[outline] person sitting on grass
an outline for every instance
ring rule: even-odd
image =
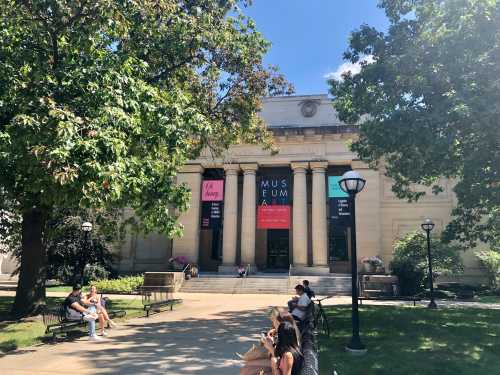
[[[293,297],[288,303],[289,310],[296,321],[297,319],[298,323],[303,321],[305,317],[307,308],[311,302],[310,298],[309,298],[305,292],[305,289],[303,285],[300,284],[295,287],[295,290],[298,296]]]
[[[76,284],[73,288],[72,292],[68,295],[63,304],[65,309],[66,317],[67,320],[74,320],[79,321],[82,319],[88,323],[88,332],[90,341],[100,341],[103,339],[96,335],[95,322],[98,317],[97,310],[95,305],[84,307],[87,304],[82,299],[81,290],[81,286]]]
[[[97,311],[96,311],[99,317],[101,336],[107,336],[105,329],[104,330],[107,321],[112,329],[117,325],[110,319],[106,309],[100,296],[98,295],[96,286],[92,285],[90,289],[90,293],[86,297],[86,302],[91,305],[95,306]]]
[[[303,280],[302,284],[304,287],[304,291],[307,296],[311,299],[315,297],[315,295],[314,291],[310,289],[309,285],[309,281],[307,280]]]

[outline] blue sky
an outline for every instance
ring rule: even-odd
[[[267,64],[277,65],[288,80],[294,84],[297,94],[328,94],[328,87],[325,76],[349,67],[342,59],[342,54],[347,49],[349,33],[364,23],[374,26],[380,30],[386,30],[388,22],[383,11],[377,7],[377,0],[254,0],[253,6],[243,11],[255,20],[258,30],[272,43],[272,47],[265,60]]]

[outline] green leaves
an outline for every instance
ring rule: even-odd
[[[17,2],[0,0],[0,166],[4,175],[0,183],[1,193],[21,210],[34,205],[70,207],[78,206],[102,208],[131,207],[138,213],[145,230],[159,230],[170,236],[179,232],[171,206],[186,209],[189,195],[185,188],[174,186],[173,177],[186,161],[197,157],[203,148],[211,147],[217,154],[233,143],[245,141],[270,144],[270,136],[256,116],[262,96],[291,89],[276,70],[263,68],[262,59],[270,44],[255,30],[255,24],[236,10],[237,1],[202,0],[194,2],[162,1],[52,1],[46,0]]]
[[[395,180],[393,189],[399,198],[417,200],[422,194],[413,190],[415,184],[431,185],[435,194],[441,189],[436,182],[440,176],[457,180],[454,190],[458,199],[453,221],[448,227],[446,238],[467,241],[471,245],[492,236],[490,232],[495,226],[488,219],[488,213],[500,207],[500,191],[498,187],[500,162],[500,134],[498,122],[500,115],[500,68],[497,62],[500,57],[500,2],[471,0],[419,0],[415,1],[385,0],[380,2],[392,22],[386,34],[364,25],[352,34],[349,48],[343,57],[355,63],[370,55],[371,63],[363,64],[360,73],[355,75],[346,74],[341,81],[330,81],[331,93],[336,97],[335,106],[342,120],[352,123],[360,123],[360,139],[351,146],[363,160],[376,165],[384,160],[387,175]]]

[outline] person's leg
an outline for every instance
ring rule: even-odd
[[[99,312],[98,315],[99,324],[101,335],[104,336],[105,320],[104,316],[103,316],[102,312]]]
[[[96,335],[95,322],[95,320],[89,320],[88,323],[88,329],[89,337],[92,337]]]
[[[88,320],[88,329],[89,337],[92,337],[96,335],[95,323],[95,319],[92,319]],[[91,306],[88,308],[89,312],[94,313],[96,311],[94,306]]]
[[[100,313],[101,312],[103,316],[105,321],[109,321],[110,319],[106,309],[103,307],[101,307],[100,309]]]

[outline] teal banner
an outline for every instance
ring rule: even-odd
[[[328,176],[328,197],[331,198],[341,198],[348,197],[348,194],[341,190],[341,189],[338,183],[342,176]]]

